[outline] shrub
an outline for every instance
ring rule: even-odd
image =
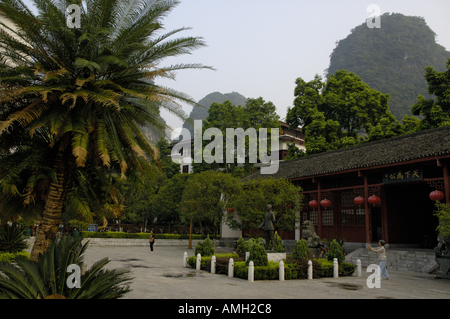
[[[296,260],[304,259],[308,259],[310,255],[310,251],[306,240],[304,239],[301,240],[296,242],[296,243],[293,254],[293,259]]]
[[[198,242],[198,243],[195,249],[195,255],[196,257],[198,253],[199,254],[204,257],[214,255],[214,248],[208,234],[206,239],[202,242]]]
[[[196,257],[199,253],[202,257],[203,253],[202,255],[203,251],[203,242],[198,242],[195,248],[194,257]]]
[[[450,203],[441,203],[437,202],[435,206],[437,208],[434,214],[438,217],[439,223],[436,230],[437,230],[440,236],[446,237],[450,237]]]
[[[331,242],[330,247],[330,249],[327,255],[327,259],[332,262],[334,258],[337,258],[339,264],[341,264],[345,262],[345,258],[343,253],[343,249],[342,248],[336,240],[335,239]]]
[[[254,245],[250,251],[250,255],[246,262],[247,267],[249,263],[248,262],[253,261],[255,267],[260,266],[267,266],[268,264],[268,259],[267,254],[263,246],[261,245]]]
[[[285,251],[285,250],[282,244],[282,240],[280,236],[279,236],[277,232],[276,231],[274,235],[275,247],[275,251],[280,253],[284,253]],[[272,245],[270,242],[268,247],[272,247]]]
[[[6,252],[13,253],[21,251],[27,249],[28,247],[23,234],[23,228],[6,226],[0,229],[0,252]]]
[[[330,261],[326,259],[318,259],[319,264],[321,265],[321,269],[320,276],[323,277],[332,277],[333,275],[333,261]],[[354,264],[342,262],[343,263],[339,263],[339,274],[343,276],[352,276],[355,271],[356,267]]]
[[[239,260],[239,256],[236,254],[219,254],[214,256],[216,256],[216,272],[217,274],[221,273],[226,274],[228,273],[228,267],[229,259],[232,257],[234,261]],[[211,260],[212,256],[204,256],[206,257],[201,257],[201,265],[200,269],[202,270],[211,271]],[[188,265],[193,268],[196,268],[196,255],[188,258]]]
[[[248,246],[242,236],[238,239],[237,243],[236,252],[241,258],[245,257],[245,253],[248,251],[247,248]]]
[[[26,251],[21,251],[19,252],[12,253],[6,252],[0,252],[0,262],[10,262],[8,263],[14,262],[16,257],[22,256],[28,259],[30,258],[30,253],[29,253]]]

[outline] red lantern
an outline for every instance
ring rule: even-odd
[[[234,208],[227,208],[227,212],[231,212],[230,213],[234,212]]]
[[[444,193],[442,191],[436,190],[432,192],[431,192],[429,196],[432,201],[442,201],[444,198]]]
[[[322,199],[320,203],[322,207],[330,207],[331,205],[331,201],[327,199]]]
[[[380,197],[376,196],[377,195],[373,195],[369,197],[368,200],[369,204],[371,204],[375,205],[380,203],[381,201]]]
[[[354,198],[354,201],[355,205],[359,205],[357,206],[363,205],[365,200],[364,197],[360,196],[358,196]]]
[[[309,206],[312,208],[317,208],[318,204],[319,203],[315,200],[311,200],[309,203]]]

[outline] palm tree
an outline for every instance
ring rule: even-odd
[[[196,103],[187,95],[156,84],[158,78],[173,78],[177,70],[212,68],[197,64],[179,64],[163,67],[159,65],[166,58],[189,53],[203,46],[203,39],[196,37],[169,38],[186,29],[182,28],[162,34],[162,19],[177,5],[179,1],[159,0],[70,0],[33,0],[38,14],[33,14],[21,0],[0,0],[0,10],[18,29],[9,28],[5,23],[0,23],[0,28],[9,32],[0,31],[0,140],[7,140],[17,131],[24,131],[31,140],[37,134],[43,134],[50,140],[46,146],[46,157],[51,158],[45,165],[54,171],[55,178],[51,180],[43,209],[41,222],[31,256],[34,261],[47,250],[57,228],[75,169],[84,167],[89,162],[98,167],[116,168],[122,179],[131,171],[138,170],[144,172],[149,165],[149,159],[157,159],[158,153],[155,147],[142,132],[142,126],[152,126],[163,131],[167,126],[158,116],[161,107],[184,119],[188,116],[180,108],[179,102]],[[69,4],[77,4],[80,8],[80,28],[69,28],[66,24],[66,9]],[[14,153],[19,146],[9,148],[9,153]]]
[[[0,261],[0,299],[116,299],[124,296],[130,289],[128,283],[132,280],[129,269],[103,269],[109,262],[108,258],[103,258],[92,265],[84,274],[80,274],[79,288],[69,286],[67,281],[74,283],[69,277],[72,273],[67,271],[69,265],[76,265],[83,269],[83,255],[89,243],[82,244],[80,237],[65,236],[54,239],[46,253],[40,255],[37,263],[21,256],[15,258],[15,264]]]

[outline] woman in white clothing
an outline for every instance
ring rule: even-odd
[[[385,244],[384,240],[380,240],[378,244],[380,248],[376,249],[374,249],[370,246],[368,246],[368,250],[378,253],[379,261],[379,267],[378,276],[381,280],[381,274],[385,275],[385,279],[390,279],[389,275],[386,268],[387,254],[386,256]]]

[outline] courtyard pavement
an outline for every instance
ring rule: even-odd
[[[183,267],[183,255],[186,251],[190,257],[194,255],[194,250],[183,247],[164,246],[158,247],[155,243],[154,252],[150,253],[149,247],[143,246],[119,246],[89,247],[85,254],[85,262],[87,267],[102,258],[107,257],[112,261],[106,266],[111,269],[129,267],[134,278],[130,285],[132,291],[125,295],[125,299],[177,299],[178,303],[184,305],[187,300],[204,300],[232,300],[243,299],[247,300],[302,299],[450,299],[450,280],[436,279],[435,275],[411,272],[394,271],[388,269],[391,279],[381,281],[381,288],[368,288],[366,282],[369,274],[364,267],[361,278],[355,275],[336,278],[327,278],[308,280],[262,281],[249,282],[245,280],[207,272]],[[217,248],[216,253],[229,252],[229,250]]]

